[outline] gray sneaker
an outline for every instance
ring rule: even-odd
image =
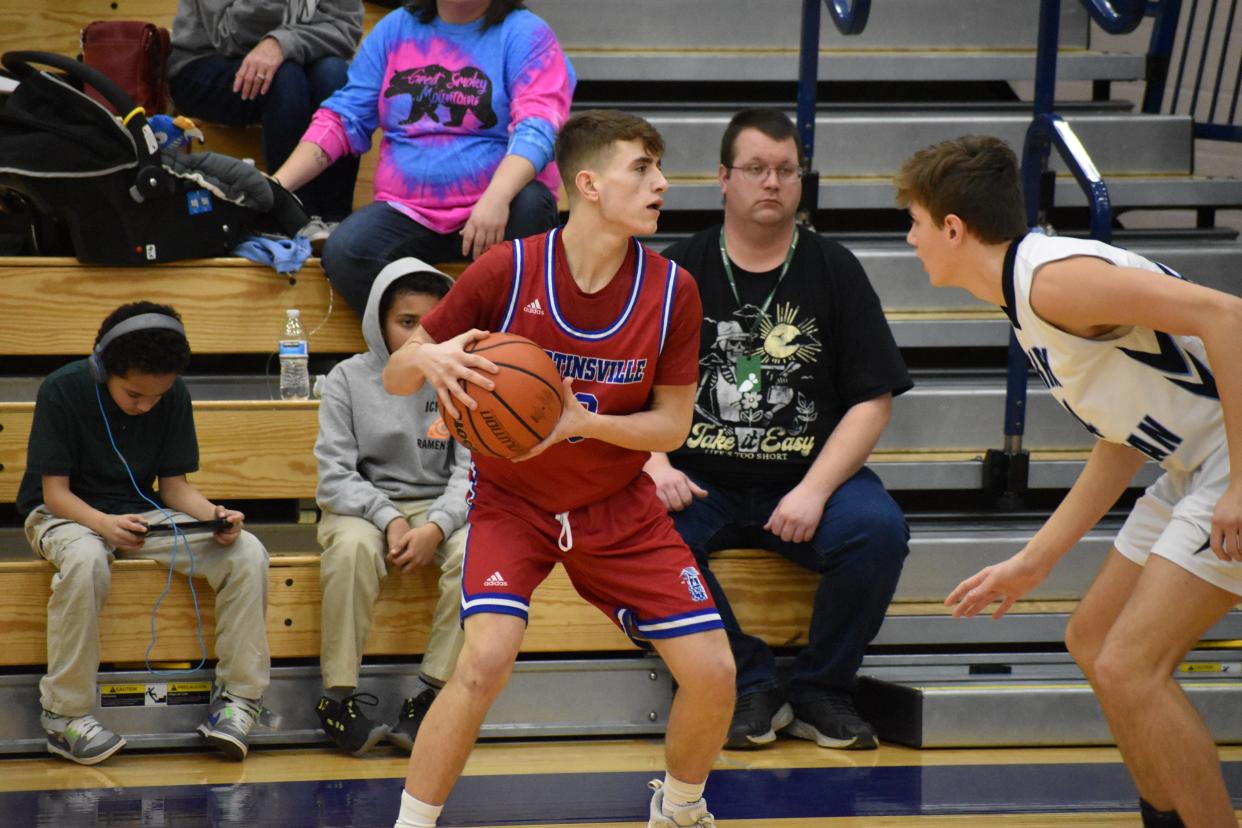
[[[680,809],[676,815],[668,816],[663,813],[663,800],[662,781],[653,779],[647,786],[654,791],[650,805],[648,828],[715,828],[716,823],[712,814],[708,812],[705,799],[701,799],[697,802]]]
[[[226,693],[220,693],[211,702],[207,718],[196,730],[213,746],[219,749],[232,760],[241,761],[246,757],[248,750],[247,738],[261,712],[261,702],[232,696]]]
[[[325,220],[318,216],[312,216],[308,222],[297,232],[298,236],[306,238],[311,244],[313,252],[318,256],[321,251],[324,243],[339,225],[339,222]]]
[[[83,765],[94,765],[107,759],[126,745],[126,741],[97,721],[93,716],[67,717],[43,710],[40,719],[41,725],[47,733],[47,751]]]

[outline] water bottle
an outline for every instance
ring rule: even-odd
[[[310,393],[308,369],[308,344],[300,320],[300,313],[298,309],[288,309],[284,330],[279,341],[280,373],[280,397],[285,400],[308,400]]]

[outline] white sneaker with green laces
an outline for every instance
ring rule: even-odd
[[[662,781],[653,779],[647,786],[654,791],[650,806],[648,828],[715,828],[716,823],[712,814],[707,811],[706,800],[703,799],[679,809],[674,815],[666,815],[663,810],[663,798]]]
[[[249,700],[220,693],[211,702],[207,718],[196,730],[211,744],[231,759],[241,761],[246,757],[248,750],[247,738],[261,712],[261,703],[256,700]]]
[[[100,723],[91,715],[75,717],[62,716],[43,709],[39,720],[47,735],[47,751],[83,765],[92,765],[104,761],[126,745],[126,741]]]

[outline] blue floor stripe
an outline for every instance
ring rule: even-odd
[[[1122,765],[1116,764],[1037,764],[910,767],[720,770],[710,777],[707,794],[711,809],[719,819],[761,819],[976,814],[1069,813],[1136,809],[1137,795]],[[0,793],[0,811],[6,825],[48,828],[163,826],[305,826],[309,828],[389,828],[395,819],[401,785],[398,779],[260,783],[217,786],[176,786]],[[646,820],[649,772],[482,776],[462,778],[445,810],[441,826],[512,825]],[[1242,806],[1242,762],[1225,764],[1226,783]]]

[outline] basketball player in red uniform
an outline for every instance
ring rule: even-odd
[[[702,795],[706,778],[725,738],[734,704],[734,666],[718,613],[686,548],[642,469],[650,453],[680,447],[689,429],[697,380],[701,306],[694,280],[676,265],[641,246],[633,236],[655,232],[667,182],[658,168],[664,142],[646,120],[616,111],[589,111],[571,117],[558,136],[555,158],[570,197],[568,224],[547,234],[493,247],[472,266],[385,367],[384,384],[391,394],[409,394],[430,381],[449,415],[474,404],[461,384],[467,380],[490,390],[495,365],[463,348],[494,330],[530,337],[550,354],[563,377],[565,409],[552,435],[515,462],[475,455],[474,496],[462,583],[465,643],[454,674],[429,711],[413,747],[397,828],[431,828],[463,767],[488,709],[508,679],[522,641],[532,592],[559,561],[580,594],[610,616],[634,640],[655,647],[679,684],[666,731],[666,780],[653,783],[650,828],[715,826]]]

